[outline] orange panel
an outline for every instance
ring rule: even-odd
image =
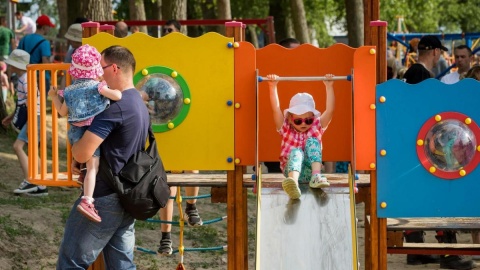
[[[235,109],[235,157],[240,160],[239,165],[253,165],[255,162],[255,135],[256,123],[256,74],[255,49],[250,42],[239,42],[240,46],[234,50],[235,86],[235,103],[241,106]]]
[[[360,47],[354,54],[354,87],[355,137],[355,143],[356,165],[356,170],[371,170],[370,163],[376,163],[376,141],[375,132],[376,128],[375,121],[375,109],[371,109],[371,105],[375,103],[376,71],[376,54],[371,54],[370,50],[376,47]]]
[[[264,48],[257,50],[257,67],[261,76],[273,73],[282,76],[322,76],[329,73],[339,76],[351,75],[355,49],[342,44],[337,44],[325,49],[312,46],[308,44],[304,44],[294,49],[286,49],[276,44],[272,44]],[[327,161],[347,161],[351,159],[352,147],[352,92],[351,81],[336,81],[334,85],[336,100],[335,112],[332,121],[323,138],[323,158]],[[268,87],[267,82],[259,83],[260,89],[260,151],[259,156],[261,161],[278,161],[280,150],[280,137],[276,131],[274,126],[272,112],[269,99]],[[286,109],[289,105],[290,97],[299,92],[307,92],[313,95],[316,102],[316,108],[321,112],[325,110],[325,85],[320,81],[315,82],[279,82],[278,88],[281,110]],[[373,73],[374,69],[369,71]]]

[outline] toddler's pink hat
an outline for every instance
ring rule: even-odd
[[[1,61],[0,62],[0,69],[3,73],[4,72],[7,70],[7,66],[5,62]]]
[[[72,56],[72,61],[71,65],[69,69],[69,74],[78,79],[95,79],[103,75],[103,70],[100,63],[101,55],[96,48],[86,44],[76,49]]]

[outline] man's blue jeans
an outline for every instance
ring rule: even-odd
[[[87,269],[96,259],[102,250],[105,259],[106,269],[136,269],[133,260],[134,247],[135,243],[134,218],[124,210],[119,201],[118,195],[114,193],[110,195],[98,198],[95,198],[95,207],[102,218],[102,222],[96,223],[89,220],[75,209],[80,201],[80,198],[76,201],[71,211],[65,226],[64,236],[60,247],[57,265],[57,270],[76,269]]]

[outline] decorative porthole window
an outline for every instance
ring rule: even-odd
[[[186,118],[190,109],[191,99],[190,92],[187,83],[181,75],[172,69],[161,66],[151,66],[135,74],[134,79],[134,83],[137,90],[141,91],[143,97],[149,112],[152,123],[152,128],[154,132],[165,132],[173,129],[179,126]]]
[[[474,170],[478,164],[480,147],[477,144],[477,138],[480,138],[480,131],[476,123],[470,118],[463,114],[455,112],[445,112],[436,115],[428,120],[422,127],[417,138],[417,155],[424,168],[434,175],[441,178],[448,179],[456,179],[465,176]]]

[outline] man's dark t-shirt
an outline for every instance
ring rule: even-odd
[[[405,82],[411,84],[416,84],[421,82],[427,79],[432,78],[432,74],[421,64],[417,63],[415,63],[408,69],[404,75]]]
[[[104,140],[100,147],[102,156],[106,159],[115,175],[120,171],[132,155],[145,147],[149,124],[149,115],[146,107],[141,97],[136,89],[129,89],[122,92],[122,98],[118,101],[112,101],[109,107],[103,112],[96,116],[88,130]],[[106,180],[97,175],[96,184],[93,196],[95,198],[105,196],[114,193],[107,183]]]

